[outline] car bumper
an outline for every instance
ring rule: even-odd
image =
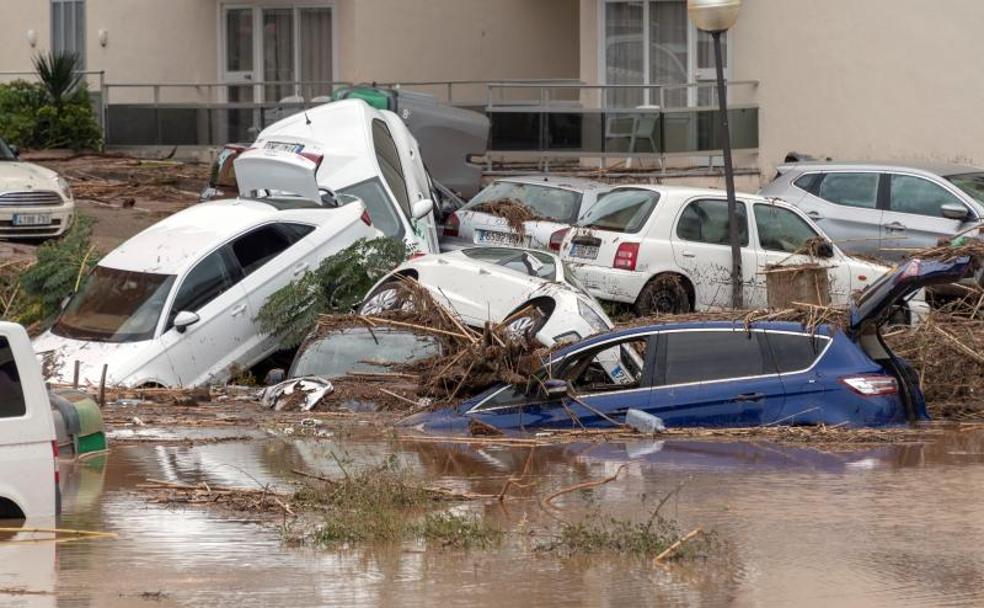
[[[564,261],[568,264],[575,276],[585,287],[588,292],[597,299],[627,303],[634,303],[637,299],[639,294],[649,279],[649,275],[645,273],[579,263],[565,257]]]
[[[20,206],[0,207],[0,237],[5,239],[51,237],[60,236],[70,227],[74,219],[75,207],[73,203],[66,203],[58,206]],[[42,224],[19,225],[15,224],[15,217],[32,216],[48,216],[49,222]]]

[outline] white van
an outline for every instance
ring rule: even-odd
[[[38,361],[25,330],[20,325],[0,321],[0,520],[49,517],[57,514],[58,497],[57,446],[52,411]]]

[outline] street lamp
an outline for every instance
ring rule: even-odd
[[[721,35],[735,25],[742,0],[688,0],[688,13],[697,28],[710,34],[713,39],[716,67],[718,97],[720,106],[720,122],[723,138],[723,155],[729,218],[729,238],[732,256],[731,282],[732,286],[732,306],[736,309],[743,309],[741,254],[733,164],[728,117],[726,89],[724,79],[723,59]]]

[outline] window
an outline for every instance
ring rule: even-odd
[[[832,173],[824,175],[817,191],[817,196],[828,201],[842,205],[871,209],[875,209],[877,205],[879,175],[875,173]]]
[[[411,216],[410,202],[398,149],[385,123],[378,119],[374,119],[372,128],[374,145],[379,166],[383,177],[389,186],[401,208],[407,217]]]
[[[177,313],[183,311],[196,312],[236,284],[240,278],[229,259],[225,247],[207,256],[192,269],[185,278],[181,286],[171,309],[171,318],[168,325]]]
[[[486,188],[472,199],[463,209],[467,210],[486,202],[496,202],[506,199],[510,199],[522,204],[535,212],[538,216],[562,223],[574,223],[578,219],[582,195],[577,192],[560,188],[530,184],[505,181],[499,181]]]
[[[659,194],[649,190],[633,189],[613,190],[599,200],[584,215],[578,225],[584,227],[618,232],[635,233],[640,231],[648,220],[659,199]]]
[[[826,347],[829,339],[821,336],[801,334],[770,333],[766,333],[779,373],[788,373],[806,370],[812,366],[814,362]]]
[[[922,178],[903,175],[890,175],[890,188],[889,207],[891,211],[936,217],[943,217],[941,209],[943,205],[957,205],[961,207],[965,207],[960,200],[940,186]]]
[[[947,176],[946,179],[979,202],[984,204],[984,173],[968,173],[970,174],[953,175]],[[0,151],[0,156],[2,156],[2,151]]]
[[[51,32],[52,49],[54,53],[73,53],[79,58],[77,69],[85,70],[85,0],[51,0]]]
[[[535,277],[546,279],[551,281],[556,280],[556,270],[555,257],[534,251],[518,251],[514,249],[496,248],[492,247],[484,248],[462,249],[463,254],[472,259],[498,265],[520,273]]]
[[[0,418],[7,418],[20,417],[26,415],[26,405],[17,367],[13,352],[6,338],[0,336]]]
[[[313,227],[300,224],[271,224],[252,231],[236,239],[232,244],[232,250],[243,272],[243,276],[247,276],[258,269],[312,231]]]
[[[124,342],[148,340],[154,337],[158,322],[175,278],[171,275],[121,270],[98,265],[86,278],[79,291],[71,300],[59,318],[52,330],[56,335],[77,339],[110,342]]]
[[[676,231],[677,237],[684,240],[723,245],[730,245],[729,226],[728,202],[721,200],[698,200],[688,204],[679,218]],[[740,236],[742,246],[748,246],[748,230],[747,211],[744,203],[738,201],[737,208]]]
[[[747,332],[743,330],[699,331],[665,333],[657,350],[657,376],[662,378],[661,385],[670,385],[756,376],[768,373],[760,344],[758,332]]]
[[[408,363],[439,355],[441,351],[439,340],[431,336],[419,336],[409,332],[386,329],[371,329],[359,327],[328,334],[305,345],[300,349],[291,368],[290,378],[315,375],[331,379],[344,376],[354,371],[371,372],[391,372],[394,365]]]
[[[386,236],[391,238],[402,239],[405,233],[404,225],[397,214],[397,210],[392,203],[381,183],[378,179],[373,178],[364,182],[341,189],[338,193],[357,197],[364,203],[371,218],[373,226],[378,229]]]
[[[803,190],[812,194],[817,195],[819,191],[819,185],[823,178],[823,174],[813,173],[801,176],[792,182],[794,185]]]
[[[755,204],[754,209],[759,241],[762,248],[767,250],[791,253],[805,253],[804,248],[807,241],[819,236],[809,224],[793,211],[778,206],[762,204]]]

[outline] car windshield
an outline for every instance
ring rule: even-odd
[[[350,195],[362,200],[368,210],[373,226],[381,231],[385,236],[398,239],[404,236],[404,226],[399,217],[396,204],[392,202],[378,178],[373,178],[366,181],[340,189],[336,193]]]
[[[556,280],[557,271],[554,257],[544,253],[519,249],[489,247],[487,248],[474,248],[462,250],[463,254],[472,259],[498,265],[523,274],[552,281]]]
[[[108,342],[129,342],[153,339],[158,321],[175,279],[173,275],[129,271],[97,266],[84,281],[79,292],[73,297],[51,330],[57,335],[74,339]]]
[[[0,139],[0,161],[13,161],[17,160],[13,152],[4,140]]]
[[[503,181],[499,181],[492,184],[470,200],[463,210],[469,210],[483,203],[492,203],[506,199],[514,200],[530,208],[540,217],[562,223],[571,224],[577,221],[582,195],[577,192],[551,186]]]
[[[389,372],[394,364],[408,363],[440,354],[439,343],[432,337],[422,336],[409,332],[383,329],[353,328],[329,334],[311,341],[301,348],[294,360],[289,374],[291,378],[307,376],[318,376],[331,379],[341,377],[352,372]]]
[[[588,210],[579,223],[583,227],[610,231],[634,233],[642,229],[659,200],[659,194],[650,190],[632,189],[615,190],[605,195],[593,206]]]
[[[984,173],[967,173],[969,174],[951,175],[945,178],[980,203],[984,204]]]

